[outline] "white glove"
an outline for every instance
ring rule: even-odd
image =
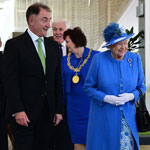
[[[116,96],[112,95],[107,95],[105,96],[103,101],[110,104],[118,106],[118,105],[122,105],[126,103],[123,101],[121,101],[121,97]]]
[[[117,95],[121,98],[121,102],[122,101],[125,103],[129,101],[135,100],[134,99],[134,94],[130,93],[125,93]]]

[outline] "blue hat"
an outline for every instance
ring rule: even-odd
[[[119,24],[115,23],[110,23],[104,30],[103,35],[106,43],[103,47],[102,45],[102,48],[107,47],[114,44],[122,41],[128,39],[134,35],[134,33],[129,34],[128,36],[127,32],[126,34],[123,29],[119,27]]]

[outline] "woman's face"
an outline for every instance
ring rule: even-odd
[[[123,40],[125,41],[122,41],[111,46],[110,45],[111,53],[112,57],[118,60],[122,60],[123,59],[126,52],[127,52],[128,46],[128,40]]]
[[[65,41],[66,41],[66,45],[69,49],[69,51],[74,52],[75,47],[76,49],[75,45],[69,36],[66,36]]]

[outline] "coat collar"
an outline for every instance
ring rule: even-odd
[[[112,57],[111,52],[111,50],[107,50],[106,53],[108,53],[108,55],[110,59],[111,60],[115,62],[122,62],[126,61],[129,57],[129,53],[130,53],[127,49],[127,53],[126,51],[124,58],[121,60],[120,61]]]
[[[89,48],[85,47],[84,49],[83,56],[81,57],[86,58],[87,57],[89,52]],[[71,53],[70,59],[76,59],[76,57],[74,53]]]

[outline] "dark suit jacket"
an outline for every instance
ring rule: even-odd
[[[5,104],[6,106],[6,100],[4,92],[4,89],[2,81],[2,59],[3,55],[1,50],[0,52],[0,116],[2,114],[3,116],[5,113],[4,114],[5,110],[5,106],[6,108]]]
[[[1,50],[0,52],[0,149],[3,150],[8,150],[8,144],[7,129],[7,124],[5,118],[6,100],[6,98],[4,92],[4,87],[2,81],[2,61],[3,55]]]
[[[61,69],[58,44],[56,42],[52,41],[47,38],[44,38],[44,41],[46,53],[46,76],[44,73],[41,62],[35,47],[30,36],[27,31],[21,35],[17,37],[7,41],[5,46],[4,53],[4,67],[3,74],[6,94],[8,101],[8,106],[9,114],[11,115],[17,112],[25,111],[30,120],[36,119],[39,114],[43,108],[45,102],[47,100],[50,116],[53,121],[53,117],[55,113],[63,114],[62,92]]]
[[[55,41],[53,37],[54,36],[47,37],[50,38],[48,39]],[[66,54],[68,54],[69,50],[66,46]],[[61,49],[59,45],[60,52],[61,51],[63,50]],[[61,56],[60,56],[61,58],[63,57]],[[61,52],[60,54],[62,54]],[[59,44],[59,43],[58,42],[58,44]]]

